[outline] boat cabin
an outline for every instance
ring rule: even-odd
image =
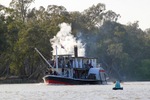
[[[72,57],[72,55],[57,55],[58,64],[57,66],[56,63],[56,55],[54,55],[53,58],[53,63],[51,63],[52,66],[57,69],[57,67],[58,65],[58,71],[57,71],[59,75],[63,75],[67,77],[78,78],[86,78],[88,74],[89,69],[92,68],[96,68],[97,66],[97,58],[81,57]]]

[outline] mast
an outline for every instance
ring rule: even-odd
[[[36,47],[35,49],[37,52],[45,61],[49,66],[50,68],[54,68],[52,66],[46,59],[40,52]]]
[[[57,45],[56,48],[56,58],[55,56],[56,62],[56,72],[58,72],[58,60],[57,49]]]

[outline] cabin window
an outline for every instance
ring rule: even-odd
[[[88,79],[96,79],[96,75],[94,74],[89,74]]]

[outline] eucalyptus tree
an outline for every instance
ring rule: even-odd
[[[145,41],[145,45],[149,47],[150,47],[150,28],[149,28],[144,32],[147,34],[144,35]]]
[[[3,52],[5,44],[4,42],[6,41],[5,37],[5,33],[7,30],[7,28],[5,22],[5,16],[2,14],[0,14],[0,45],[1,43],[0,48],[0,55],[2,50]]]
[[[88,8],[89,9],[84,10],[84,12],[83,12],[85,16],[85,20],[87,21],[87,28],[90,28],[91,25],[98,26],[98,27],[102,25],[102,20],[103,18],[102,13],[106,10],[105,5],[106,4],[99,3],[95,6],[94,4],[93,6]]]
[[[115,12],[111,10],[107,10],[109,11],[105,11],[103,14],[102,12],[103,22],[107,21],[116,22],[117,22],[117,20],[121,17],[120,14],[118,14]]]
[[[142,53],[143,52],[141,52],[144,45],[143,46],[144,40],[143,42],[144,38],[143,37],[145,33],[138,27],[138,25],[139,27],[138,22],[134,22],[136,23],[132,23],[126,26],[126,31],[128,36],[128,40],[126,44],[126,47],[129,47],[127,48],[125,48],[129,55],[136,60],[139,59]]]
[[[13,14],[18,21],[19,19],[24,22],[26,21],[26,20],[28,9],[30,6],[33,1],[34,3],[34,0],[12,0],[10,3],[10,7],[14,9],[14,14]]]
[[[138,79],[143,80],[149,80],[150,73],[148,72],[150,72],[149,68],[150,64],[150,51],[149,53],[150,47],[150,29],[146,29],[144,33],[142,34],[140,34],[140,40],[139,40],[140,42],[138,43],[140,47],[140,51],[139,54],[138,59],[135,59],[137,63],[138,60],[138,65],[136,67],[136,73],[137,73],[136,75]],[[139,39],[139,36],[138,37]]]
[[[87,24],[90,26],[93,25],[99,28],[100,27],[102,26],[105,21],[117,21],[117,20],[120,16],[121,15],[117,14],[111,10],[107,11],[106,12],[106,8],[105,4],[99,3],[96,5],[92,5],[94,6],[87,8],[89,9],[84,10],[83,14],[85,15],[85,20],[87,20]]]
[[[36,20],[37,21],[41,23],[48,21],[49,23],[49,19],[48,16],[49,16],[46,10],[43,6],[40,6],[39,9],[33,8],[28,10],[28,11],[27,17],[28,23],[33,22],[33,24]]]
[[[0,71],[1,72],[0,75],[5,76],[3,75],[8,75],[9,73],[9,65],[12,60],[11,57],[12,59],[13,52],[13,48],[15,44],[18,39],[18,34],[20,26],[21,28],[21,24],[19,25],[20,24],[16,21],[15,21],[13,16],[11,16],[11,14],[13,10],[9,8],[2,6],[0,8],[0,68],[1,66]]]
[[[29,77],[37,70],[40,72],[37,74],[40,74],[45,65],[42,65],[40,60],[40,56],[35,52],[34,48],[37,48],[45,54],[43,55],[47,55],[46,58],[48,58],[50,54],[50,47],[49,38],[50,38],[48,34],[44,28],[38,24],[31,23],[22,28],[18,35],[19,38],[17,42],[16,42],[13,50],[14,54],[12,61],[10,65],[11,73],[14,73],[16,75]],[[36,78],[33,76],[32,76],[32,77]]]
[[[6,61],[5,60],[7,59],[4,59],[6,54],[5,52],[7,47],[7,42],[5,34],[7,31],[7,24],[5,22],[5,16],[1,11],[2,9],[3,11],[3,5],[2,8],[0,7],[0,75],[2,75],[5,69],[6,69],[4,65],[6,65]]]
[[[66,9],[66,8],[62,6],[52,5],[48,5],[47,7],[47,11],[46,9],[48,15],[50,16],[46,16],[49,18],[53,25],[57,26],[59,24],[63,22],[69,22],[69,13]]]
[[[85,33],[85,35],[88,31],[86,27],[85,27],[87,23],[88,22],[84,20],[85,17],[84,16],[81,12],[77,11],[72,12],[68,13],[70,14],[70,18],[69,18],[72,28],[72,34],[77,35],[79,33]]]

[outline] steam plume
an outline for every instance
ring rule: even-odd
[[[59,25],[60,29],[60,30],[54,38],[50,39],[50,43],[52,44],[53,52],[52,50],[54,56],[56,53],[56,45],[57,47],[57,51],[58,55],[69,54],[74,54],[74,46],[77,45],[78,49],[78,55],[81,56],[85,56],[85,45],[82,44],[81,40],[77,40],[71,33],[71,25],[66,23],[63,23]]]

